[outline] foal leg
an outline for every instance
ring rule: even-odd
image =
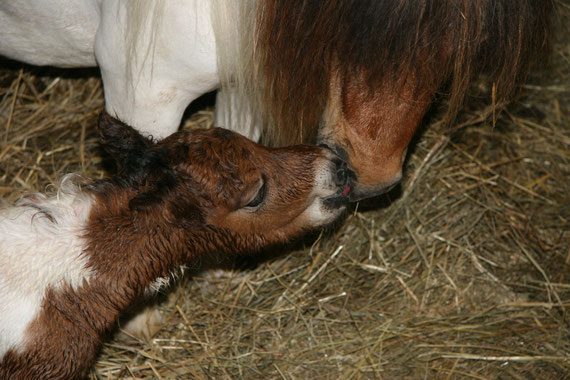
[[[136,310],[134,316],[125,320],[125,323],[120,325],[120,337],[124,339],[131,337],[142,339],[150,339],[160,330],[164,323],[164,319],[155,304],[145,307],[141,310]]]

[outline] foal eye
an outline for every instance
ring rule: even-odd
[[[245,207],[248,208],[256,208],[262,203],[265,198],[266,192],[266,185],[265,181],[256,194],[251,200]]]

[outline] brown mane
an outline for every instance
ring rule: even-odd
[[[287,144],[314,138],[326,104],[330,79],[337,70],[344,79],[364,72],[371,90],[388,81],[398,86],[402,85],[401,73],[425,72],[415,85],[441,85],[449,82],[449,117],[453,117],[462,103],[470,82],[480,73],[487,73],[489,83],[495,83],[497,101],[507,99],[527,75],[534,59],[547,49],[549,24],[553,3],[548,0],[460,0],[383,0],[285,1],[267,0],[260,3],[257,12],[256,39],[257,85],[262,86],[264,123],[272,127],[265,132],[267,138],[278,144]]]

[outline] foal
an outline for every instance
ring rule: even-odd
[[[218,128],[177,133],[158,143],[145,139],[130,127],[107,115],[101,115],[99,126],[104,148],[122,165],[118,176],[94,181],[65,178],[56,196],[33,195],[21,200],[17,205],[0,209],[0,379],[71,379],[85,376],[101,344],[104,333],[114,327],[121,313],[157,284],[164,283],[185,265],[211,252],[231,255],[254,251],[271,244],[286,241],[306,231],[333,221],[344,209],[349,191],[346,166],[323,148],[303,145],[278,149],[268,149],[232,132]]]

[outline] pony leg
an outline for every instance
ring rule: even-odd
[[[184,112],[189,103],[201,95],[216,88],[219,82],[217,71],[216,44],[210,18],[210,2],[203,0],[153,1],[145,2],[128,2],[116,0],[109,0],[102,3],[101,24],[96,36],[95,51],[103,79],[107,112],[134,127],[143,134],[159,140],[177,131]]]
[[[222,87],[217,93],[216,99],[215,116],[214,124],[237,132],[245,136],[254,141],[259,141],[261,134],[261,124],[252,112],[251,104],[245,96],[240,94],[236,88],[232,87]]]

